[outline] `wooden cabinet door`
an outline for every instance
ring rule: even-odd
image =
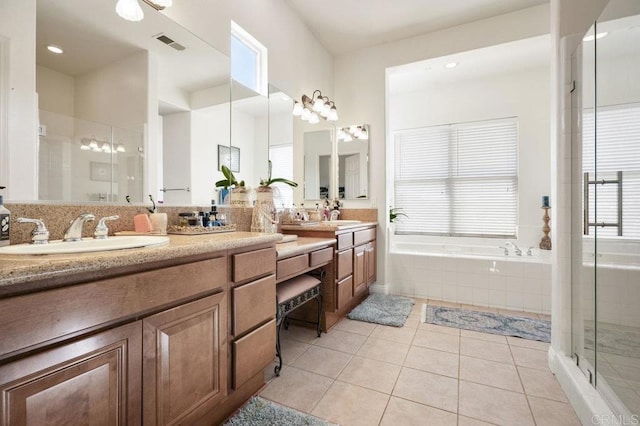
[[[367,286],[368,286],[376,282],[377,262],[376,241],[372,241],[367,244],[366,255],[367,271],[366,280]]]
[[[353,271],[353,295],[358,294],[366,288],[366,271],[367,265],[365,256],[366,252],[366,245],[362,245],[354,248]]]
[[[68,425],[141,425],[141,387],[139,370],[142,350],[142,323],[138,321],[68,343],[40,353],[0,366],[0,425],[35,425],[39,426]]]
[[[222,292],[151,316],[143,320],[143,421],[145,425],[162,425],[189,424],[225,399],[227,392],[227,307],[226,293]]]

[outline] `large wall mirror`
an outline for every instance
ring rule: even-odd
[[[268,133],[269,137],[268,152],[268,158],[271,162],[272,166],[272,176],[292,180],[300,184],[302,183],[294,178],[293,165],[293,153],[294,145],[292,108],[293,104],[292,98],[277,87],[269,85],[269,126]],[[283,184],[276,184],[274,192],[274,201],[277,208],[293,206],[293,188]]]
[[[337,165],[338,183],[338,198],[348,200],[369,198],[368,178],[369,172],[368,164],[369,150],[369,126],[365,124],[347,126],[337,129],[337,149],[338,161]]]
[[[162,14],[141,3],[146,17],[140,22],[125,21],[116,14],[113,2],[89,2],[82,0],[37,0],[36,80],[40,124],[39,157],[39,199],[65,201],[103,201],[124,202],[126,194],[135,202],[146,201],[147,192],[168,204],[208,204],[215,194],[213,183],[217,177],[218,145],[229,146],[230,99],[229,88],[229,58]],[[59,46],[65,52],[56,55],[46,49],[47,44]]]
[[[310,201],[315,201],[327,198],[334,199],[335,193],[334,155],[335,126],[326,123],[318,126],[317,130],[310,130],[305,132],[303,137],[304,155],[304,199]]]
[[[261,177],[267,176],[269,109],[269,101],[268,97],[255,92],[233,79],[232,87],[231,134],[231,155],[239,155],[239,162],[232,161],[232,165],[239,165],[239,167],[230,167],[238,180],[244,180],[247,186],[253,188],[257,187]]]

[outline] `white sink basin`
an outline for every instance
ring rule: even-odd
[[[117,236],[106,239],[99,239],[87,238],[74,242],[64,242],[60,240],[51,241],[47,244],[42,245],[32,244],[19,244],[0,248],[0,254],[40,255],[49,254],[63,254],[105,251],[166,245],[169,241],[169,238],[165,236]]]

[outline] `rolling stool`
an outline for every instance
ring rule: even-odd
[[[279,376],[282,366],[282,357],[280,341],[280,333],[283,323],[285,323],[285,330],[288,326],[287,315],[300,306],[312,299],[317,299],[318,307],[317,336],[321,336],[322,298],[321,281],[325,271],[322,271],[319,278],[306,274],[304,274],[280,283],[276,287],[276,301],[277,305],[276,318],[277,331],[276,352],[278,359],[278,364],[274,369],[275,376]]]

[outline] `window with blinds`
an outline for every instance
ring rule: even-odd
[[[272,177],[283,178],[293,180],[293,144],[285,144],[281,145],[269,146],[269,158],[272,163]],[[288,185],[280,183],[272,184],[274,188],[274,201],[276,208],[287,207],[292,207],[293,203],[293,188]]]
[[[395,134],[395,206],[408,216],[396,222],[395,234],[419,234],[449,236],[494,237],[515,237],[517,224],[518,162],[517,154],[518,138],[518,127],[517,118],[503,119],[428,127],[400,131]]]
[[[640,104],[627,104],[614,106],[597,107],[597,138],[594,139],[594,109],[585,110],[583,114],[583,151],[582,155],[583,173],[589,173],[589,180],[617,180],[617,171],[622,171],[622,236],[640,238]],[[618,223],[618,191],[617,184],[588,185],[589,211],[589,223]],[[618,236],[618,228],[613,226],[597,228],[597,236]],[[594,226],[589,227],[589,235],[594,235]]]

